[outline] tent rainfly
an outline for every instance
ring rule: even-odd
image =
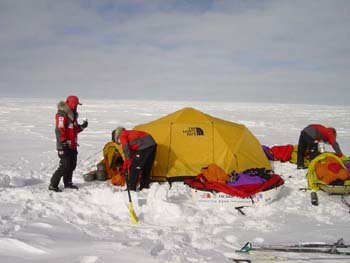
[[[157,143],[157,151],[155,160],[152,171],[152,180],[157,181],[174,181],[198,175],[202,168],[207,166],[211,163],[215,163],[228,173],[234,172],[240,172],[252,168],[260,168],[271,169],[271,166],[263,151],[260,143],[254,135],[243,125],[213,117],[193,108],[184,108],[166,116],[145,124],[138,125],[133,129],[147,132],[152,135]]]

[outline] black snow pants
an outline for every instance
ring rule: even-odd
[[[73,150],[67,150],[69,151],[64,151],[63,155],[59,153],[58,155],[60,159],[59,166],[55,172],[53,174],[51,180],[51,185],[55,187],[58,187],[61,177],[63,177],[63,182],[65,187],[72,184],[72,178],[74,169],[75,170],[77,163],[77,151]]]
[[[310,161],[319,155],[318,147],[318,143],[314,141],[316,140],[310,136],[304,131],[302,131],[300,135],[298,144],[297,161],[297,166],[304,166],[304,157],[307,151],[308,151],[310,156]]]
[[[149,188],[150,180],[150,175],[153,164],[155,158],[156,150],[157,145],[153,145],[153,146],[140,150],[136,151],[135,155],[132,162],[130,169],[129,184],[129,189],[135,191],[136,191],[138,178],[140,177],[140,191],[144,188]]]

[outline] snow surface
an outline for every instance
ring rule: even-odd
[[[294,164],[273,162],[274,171],[283,176],[286,182],[279,199],[267,206],[244,208],[245,217],[232,207],[197,207],[192,201],[189,187],[177,182],[170,188],[168,184],[153,183],[150,189],[132,193],[134,209],[140,220],[139,224],[132,225],[129,217],[127,192],[106,182],[84,182],[82,175],[95,168],[95,164],[102,158],[101,148],[110,138],[111,131],[117,126],[122,125],[131,128],[135,125],[153,120],[189,105],[217,117],[245,124],[262,143],[268,145],[296,144],[301,129],[312,122],[337,127],[339,143],[344,153],[350,153],[350,107],[319,106],[313,105],[245,104],[211,102],[105,101],[83,100],[84,105],[79,108],[80,118],[88,118],[89,126],[79,137],[80,144],[77,169],[72,180],[80,187],[79,191],[65,189],[63,193],[54,193],[47,190],[50,178],[58,163],[58,158],[55,150],[54,119],[57,101],[38,99],[18,99],[0,98],[0,142],[1,146],[0,167],[0,262],[75,262],[84,263],[107,262],[229,262],[231,257],[243,259],[246,255],[234,253],[248,241],[258,244],[288,244],[302,242],[325,242],[332,243],[343,237],[346,243],[350,243],[350,211],[341,201],[339,196],[332,196],[319,192],[320,206],[311,206],[310,193],[298,190],[307,186],[304,171],[297,170]],[[305,257],[309,256],[284,253],[283,257],[273,258],[274,262],[286,262],[288,257]],[[265,262],[273,259],[260,254],[255,262]],[[331,262],[350,262],[350,258],[342,257]],[[301,259],[290,262],[311,262]],[[329,262],[325,259],[313,262]]]

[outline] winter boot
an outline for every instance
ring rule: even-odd
[[[56,192],[62,192],[62,190],[58,187],[56,187],[50,184],[48,188],[48,190]]]
[[[79,189],[78,186],[77,186],[72,183],[67,184],[69,185],[65,185],[65,188],[70,189],[74,189],[78,190]]]

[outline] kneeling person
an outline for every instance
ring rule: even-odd
[[[125,184],[125,179],[123,174],[122,173],[123,161],[121,147],[112,140],[105,145],[103,150],[103,154],[104,158],[100,163],[104,166],[107,177],[106,179],[111,179],[111,183],[114,185],[119,186],[124,186]]]

